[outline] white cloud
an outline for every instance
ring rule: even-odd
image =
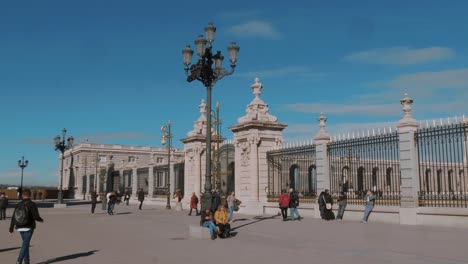
[[[281,68],[271,69],[267,69],[256,71],[242,72],[237,74],[237,76],[242,77],[254,78],[255,77],[264,78],[287,77],[302,77],[316,79],[323,78],[326,74],[324,73],[316,72],[312,69],[308,67],[300,66],[287,66]]]
[[[353,62],[376,64],[383,64],[404,65],[417,64],[432,61],[448,59],[454,57],[455,51],[452,49],[445,47],[433,47],[417,49],[412,49],[408,47],[392,47],[390,48],[381,48],[364,51],[351,54],[345,57],[345,60]]]
[[[421,91],[436,90],[446,90],[453,89],[468,88],[468,68],[461,69],[454,69],[442,71],[434,72],[422,72],[410,74],[404,74],[395,79],[390,82],[390,86],[401,89],[417,89]]]
[[[228,31],[238,37],[260,37],[264,38],[277,39],[281,38],[281,34],[275,29],[271,23],[264,21],[253,20],[242,24],[235,25],[228,29]]]
[[[368,115],[377,116],[393,116],[400,111],[400,107],[398,103],[392,104],[362,104],[356,103],[350,104],[342,103],[344,104],[334,103],[297,103],[295,104],[287,104],[282,106],[283,109],[296,112],[308,113],[312,113],[317,114],[321,112],[325,112],[326,114],[341,115],[363,115],[370,116]]]

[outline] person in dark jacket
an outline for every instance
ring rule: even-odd
[[[299,205],[299,197],[297,193],[291,188],[290,190],[289,188],[289,193],[290,201],[289,205],[290,211],[290,217],[291,221],[294,221],[295,219],[299,220],[303,219],[302,218],[297,210],[297,208]],[[295,215],[297,215],[297,218],[295,218]]]
[[[327,220],[327,221],[330,220],[336,219],[332,210],[333,200],[330,194],[328,189],[326,189],[323,194],[321,199],[319,200],[320,206],[322,209],[323,210],[322,219]],[[328,208],[327,206],[328,203]]]
[[[29,189],[25,189],[22,193],[24,199],[19,203],[18,203],[13,213],[11,220],[9,231],[10,233],[14,233],[14,228],[20,233],[22,240],[22,246],[16,263],[22,263],[29,264],[30,262],[29,248],[31,239],[33,234],[36,227],[36,221],[41,222],[45,221],[40,217],[38,209],[35,203],[31,199],[31,192]],[[28,212],[28,220],[26,224],[20,225],[17,221],[15,216],[16,211],[27,206],[26,212]]]
[[[324,193],[326,192],[322,191],[319,196],[317,201],[318,201],[319,208],[320,214],[321,219],[324,219],[324,210],[325,204],[323,202],[323,196],[326,194]]]
[[[91,191],[91,213],[94,214],[97,202],[97,199],[98,195],[95,189],[92,193]]]
[[[338,213],[336,219],[338,220],[342,220],[343,218],[344,212],[347,205],[347,197],[345,193],[344,192],[340,192],[340,193],[337,200],[339,206]]]
[[[140,210],[142,210],[142,206],[145,196],[143,189],[141,188],[138,193],[138,201],[140,202],[139,209]]]
[[[218,190],[214,190],[212,194],[212,205],[211,210],[212,212],[216,212],[217,211],[219,206],[221,203],[221,198],[218,192],[216,191]]]
[[[114,215],[113,210],[117,201],[117,196],[115,192],[111,192],[109,198],[108,204],[107,211],[109,215]]]
[[[7,197],[6,197],[5,193],[1,193],[0,198],[0,220],[6,220],[6,209],[8,205],[9,202]]]

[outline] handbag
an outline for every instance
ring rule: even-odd
[[[326,209],[328,210],[332,209],[332,204],[331,203],[327,203],[323,195],[322,197],[326,205]]]
[[[233,208],[233,210],[237,212],[239,209],[239,207],[237,203],[234,203]]]

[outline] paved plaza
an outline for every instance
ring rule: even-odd
[[[316,219],[305,219],[293,222],[282,222],[280,217],[256,217],[237,215],[233,225],[235,237],[229,239],[212,241],[188,238],[189,225],[198,223],[199,217],[187,215],[187,211],[178,212],[154,206],[144,206],[144,210],[139,211],[136,205],[116,207],[116,213],[113,217],[106,214],[98,207],[97,214],[92,216],[89,212],[90,205],[80,205],[63,209],[43,208],[39,210],[45,220],[44,224],[39,223],[33,238],[31,250],[32,263],[110,263],[114,264],[145,263],[289,263],[369,263],[442,264],[468,263],[468,254],[466,250],[466,241],[468,230],[451,228],[381,224],[375,223],[361,224],[357,222],[326,222]],[[2,264],[15,263],[21,241],[17,232],[10,236],[8,232],[9,221],[1,222],[0,259]],[[13,212],[9,209],[8,216]]]

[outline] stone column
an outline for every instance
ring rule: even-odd
[[[138,181],[137,170],[137,166],[133,166],[132,171],[132,194],[134,199],[137,199],[138,197],[138,193],[137,195],[138,189]]]
[[[150,162],[148,172],[148,197],[152,198],[153,197],[154,189],[154,164]]]
[[[91,188],[91,176],[88,172],[88,175],[86,175],[87,179],[87,185],[86,187],[87,191],[86,196],[88,200],[89,198],[89,196],[93,190]]]
[[[400,159],[401,180],[400,201],[401,199],[400,212],[400,224],[404,224],[417,225],[418,193],[420,189],[419,184],[419,169],[417,148],[415,140],[415,133],[419,127],[418,123],[412,116],[411,111],[413,100],[409,98],[406,93],[405,96],[400,102],[405,113],[405,114],[397,126],[399,137]]]
[[[83,182],[82,173],[84,168],[83,165],[79,165],[75,167],[75,186],[72,186],[73,188],[76,187],[76,192],[74,192],[74,198],[77,199],[82,199],[83,195]]]
[[[325,130],[327,118],[325,116],[323,111],[318,118],[320,129],[316,136],[314,138],[314,142],[316,146],[316,161],[317,183],[317,195],[326,189],[330,189],[330,183],[329,162],[327,145],[330,141],[330,136]],[[320,218],[319,206],[314,207],[315,218]]]
[[[278,147],[278,142],[282,142],[282,132],[286,126],[278,122],[276,117],[269,113],[268,105],[260,98],[261,90],[263,86],[256,77],[255,82],[251,87],[255,97],[247,107],[246,111],[246,115],[238,119],[238,124],[230,128],[234,133],[235,151],[235,187],[236,197],[242,201],[242,213],[257,215],[263,213],[263,206],[267,199],[268,173],[268,167],[266,155],[268,150]]]
[[[171,155],[171,160],[169,166],[170,166],[169,170],[170,172],[170,176],[169,180],[170,184],[170,193],[173,194],[175,193],[175,173],[174,166],[175,162],[174,158],[175,159],[174,155]]]

